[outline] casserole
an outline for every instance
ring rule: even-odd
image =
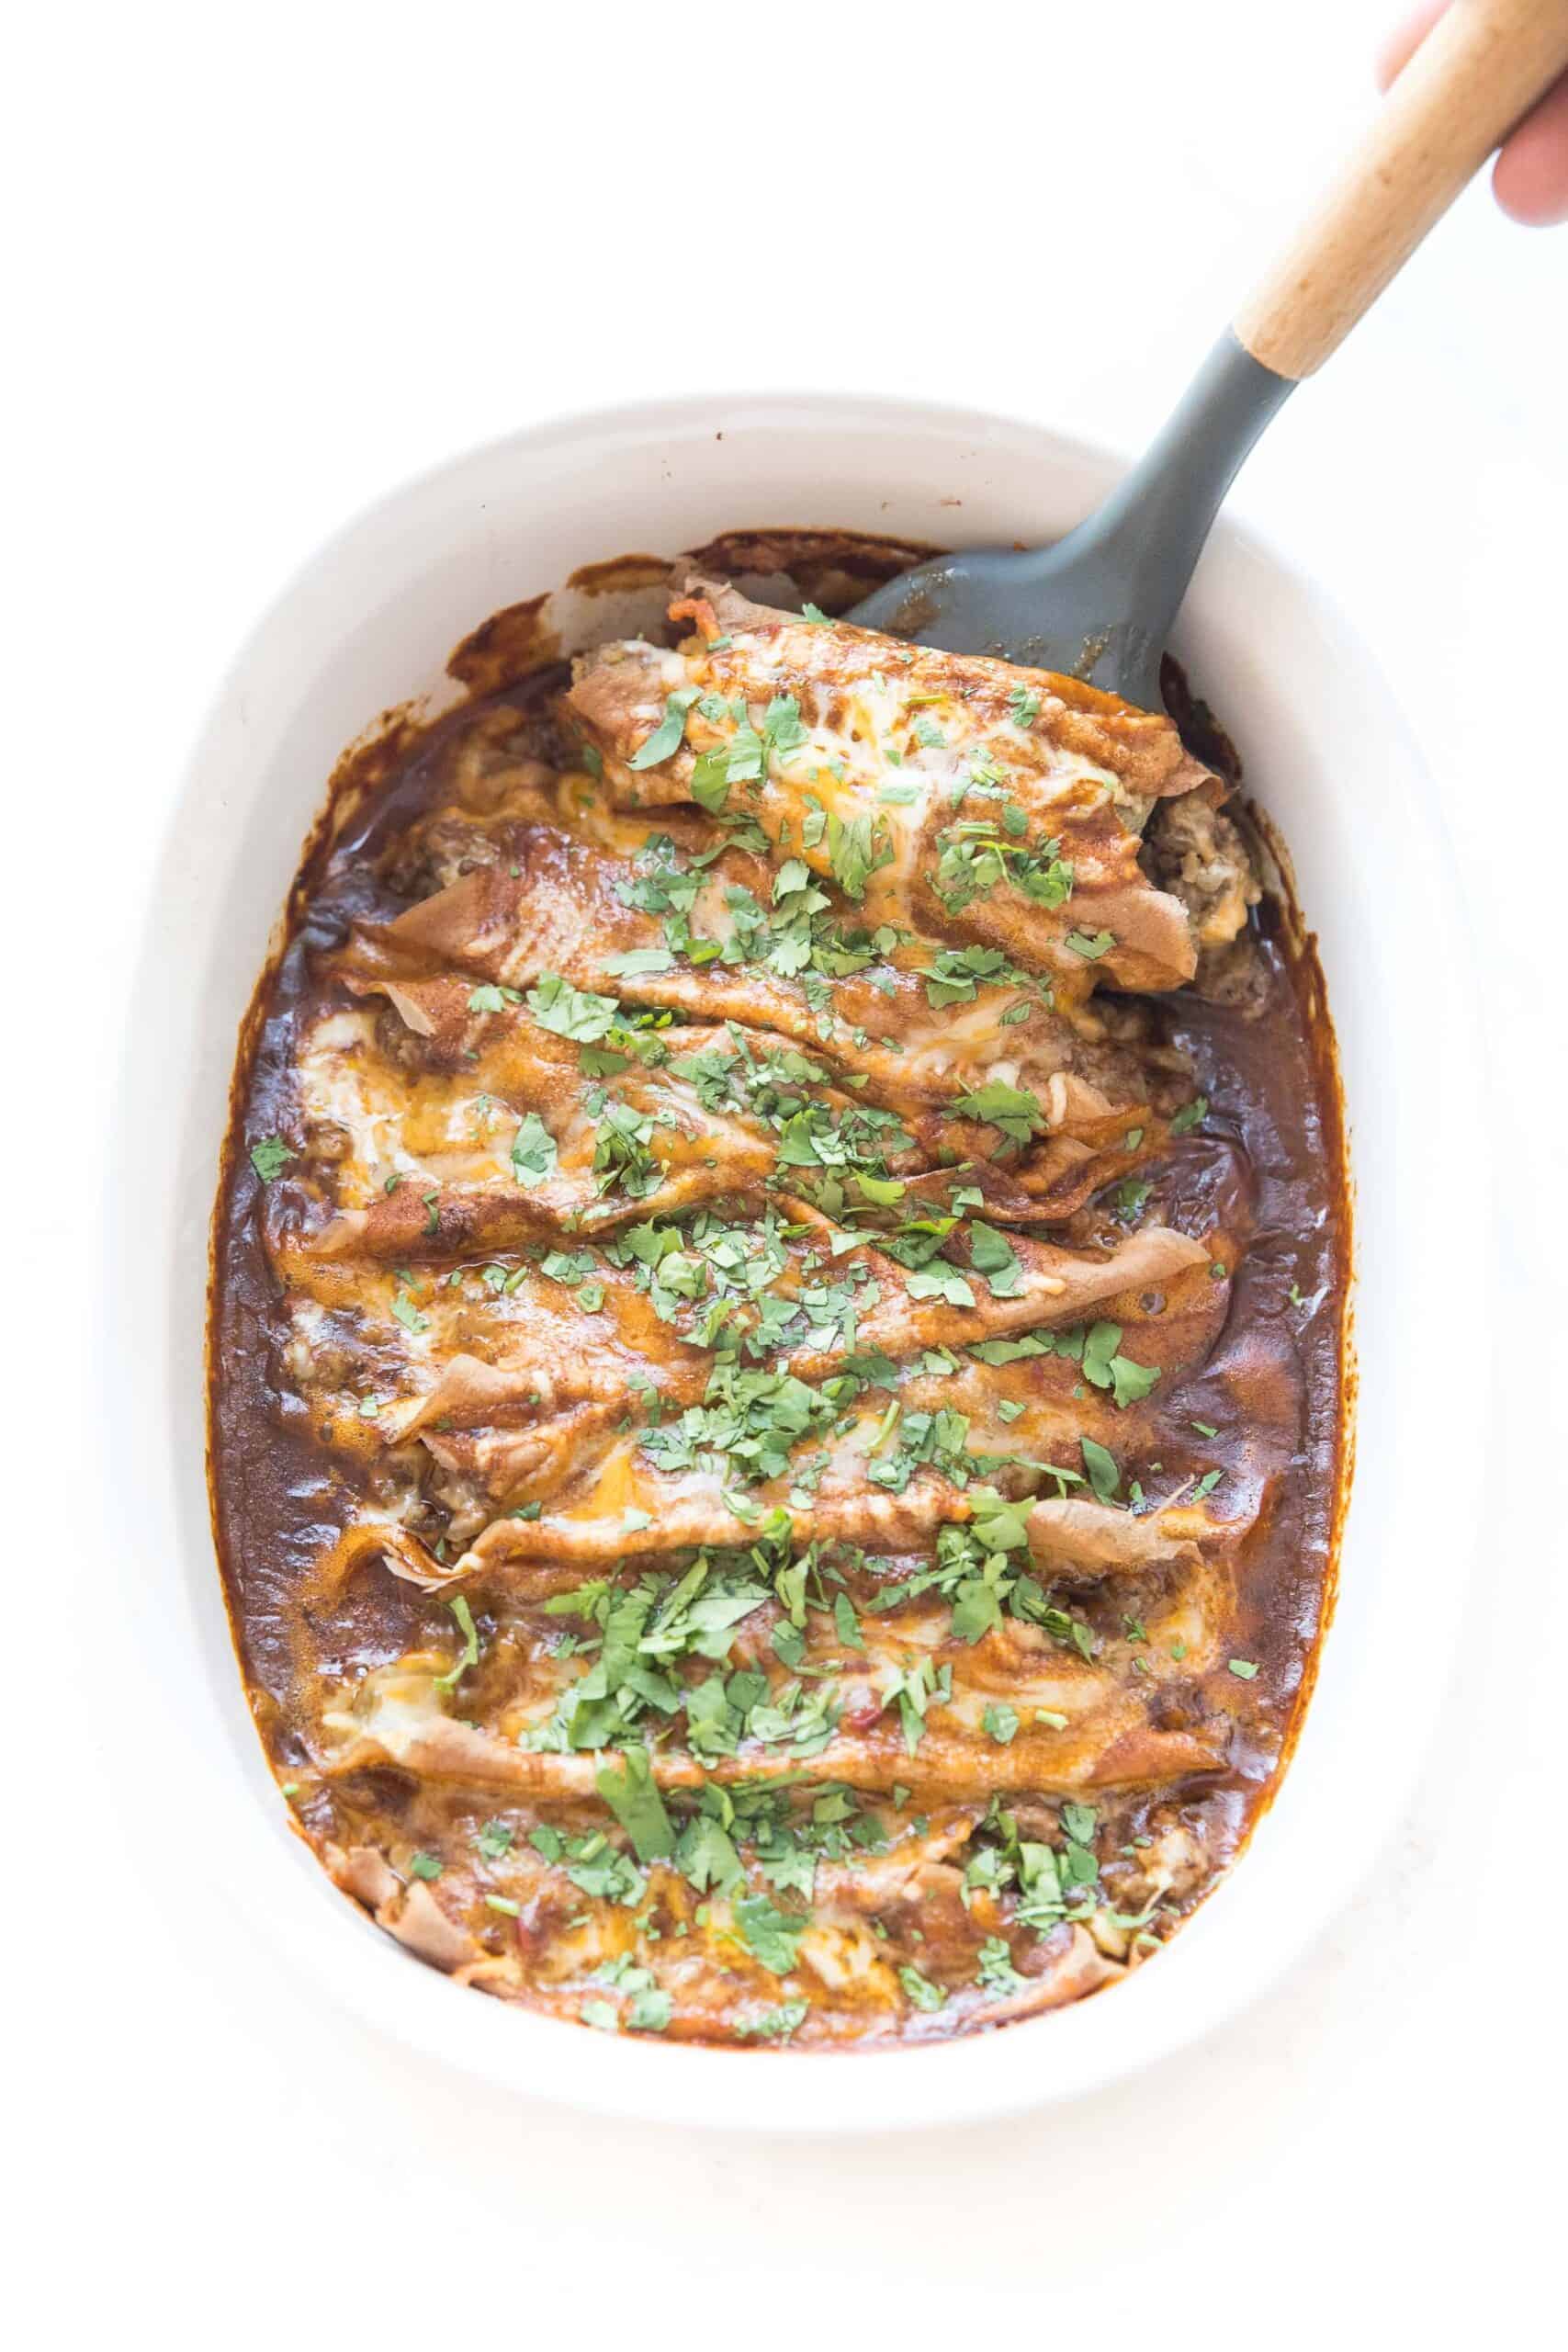
[[[120,1306],[172,1341],[116,1429],[146,1488],[148,1557],[182,1561],[186,1589],[148,1612],[177,1732],[200,1747],[201,1856],[305,1964],[399,2034],[518,2086],[601,2107],[684,2120],[807,2127],[954,2120],[1086,2088],[1211,2025],[1292,1951],[1383,1834],[1438,1701],[1454,1623],[1473,1470],[1437,1461],[1443,1335],[1423,1327],[1450,1311],[1432,1278],[1444,1205],[1431,1172],[1461,1159],[1435,1058],[1462,1066],[1465,1016],[1451,970],[1432,970],[1416,943],[1445,921],[1448,881],[1417,799],[1417,771],[1375,674],[1337,621],[1282,565],[1236,536],[1218,542],[1195,587],[1179,651],[1222,707],[1260,797],[1292,845],[1338,1019],[1359,1198],[1358,1252],[1377,1272],[1359,1301],[1362,1464],[1341,1554],[1341,1600],[1297,1763],[1246,1861],[1161,1962],[1106,1999],[1059,2015],[1047,2031],[861,2059],[831,2075],[795,2052],[770,2060],[761,2100],[728,2052],[602,2041],[527,2017],[502,2021],[379,1946],[315,1877],[277,1809],[239,1701],[207,1529],[198,1439],[205,1226],[235,1031],[324,775],[354,732],[389,706],[436,688],[447,651],[483,615],[546,589],[612,546],[670,549],[745,519],[817,521],[933,539],[1049,537],[1090,501],[1111,469],[1028,428],[874,402],[696,402],[545,429],[456,464],[389,501],[329,548],[261,626],[213,716],[171,831],[154,936],[138,982],[126,1068],[136,1241],[119,1247]],[[149,1100],[168,1095],[173,1073],[184,1100],[149,1144]],[[597,599],[595,632],[616,624]]]

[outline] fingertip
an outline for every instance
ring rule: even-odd
[[[1568,222],[1568,80],[1567,76],[1554,87],[1506,141],[1495,164],[1491,182],[1498,204],[1510,220],[1529,227],[1550,227]]]
[[[1506,169],[1504,158],[1500,157],[1493,174],[1493,187],[1496,200],[1504,214],[1514,223],[1529,228],[1558,227],[1568,221],[1568,190],[1541,189],[1531,185],[1521,187],[1515,185],[1515,175]]]

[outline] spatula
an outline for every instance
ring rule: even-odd
[[[972,550],[931,560],[889,582],[846,617],[956,653],[989,653],[1091,680],[1145,707],[1159,707],[1159,664],[1168,636],[1224,493],[1254,442],[1292,390],[1330,356],[1506,134],[1568,65],[1568,0],[1455,0],[1396,81],[1369,134],[1295,240],[1235,316],[1149,452],[1097,512],[1057,545],[1032,550]]]

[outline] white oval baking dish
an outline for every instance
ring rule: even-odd
[[[1007,2031],[931,2048],[836,2056],[709,2051],[595,2034],[483,1999],[415,1963],[335,1892],[288,1824],[251,1725],[223,1609],[209,1523],[203,1440],[203,1346],[209,1226],[237,1031],[327,777],[344,748],[389,706],[441,691],[449,650],[492,610],[559,583],[578,565],[631,549],[671,552],[731,526],[790,523],[855,527],[953,544],[1054,536],[1081,514],[1116,472],[1113,460],[1024,423],[891,401],[793,396],[697,399],[548,424],[454,461],[391,494],[319,552],[259,621],[220,693],[172,811],[127,1023],[116,1182],[109,1193],[111,1468],[127,1510],[120,1577],[147,1651],[149,1770],[178,1775],[179,1804],[164,1826],[231,1904],[227,1931],[264,1933],[321,1992],[404,2041],[536,2097],[678,2123],[826,2132],[958,2121],[1083,2093],[1212,2030],[1278,1974],[1339,1906],[1386,1842],[1433,1730],[1459,1627],[1476,1507],[1477,1465],[1451,1447],[1447,1393],[1457,1170],[1473,1226],[1481,1134],[1459,1075],[1478,1066],[1448,855],[1415,751],[1370,654],[1314,584],[1247,534],[1223,527],[1189,596],[1178,649],[1236,738],[1254,790],[1284,833],[1326,972],[1349,1108],[1357,1209],[1358,1469],[1342,1551],[1339,1601],[1295,1761],[1241,1863],[1169,1949],[1114,1992]],[[1485,1361],[1483,1273],[1472,1261],[1464,1285],[1467,1365]]]

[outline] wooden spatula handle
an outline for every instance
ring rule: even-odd
[[[1255,359],[1292,381],[1311,374],[1337,348],[1491,153],[1568,65],[1568,0],[1453,0],[1395,82],[1366,139],[1302,231],[1241,308],[1234,322],[1236,338]]]

